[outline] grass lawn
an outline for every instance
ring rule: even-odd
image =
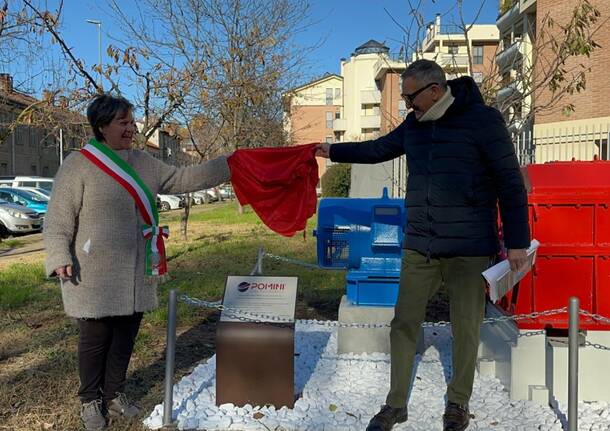
[[[45,280],[41,258],[26,263],[4,266],[0,275],[0,409],[0,430],[77,430],[80,424],[78,416],[76,352],[77,330],[74,321],[64,315],[58,283],[54,280]],[[300,233],[292,238],[284,238],[268,230],[247,207],[244,214],[238,215],[234,201],[194,207],[191,211],[188,240],[181,240],[179,232],[181,210],[162,214],[163,222],[169,224],[172,234],[168,242],[169,266],[172,280],[159,288],[161,307],[145,315],[130,366],[127,392],[148,414],[154,405],[162,401],[163,387],[166,302],[168,289],[177,288],[182,292],[201,299],[216,300],[222,296],[226,275],[247,275],[253,267],[259,245],[271,253],[314,263],[316,259],[316,240],[310,235],[316,219],[310,220],[305,240]],[[296,318],[335,319],[340,298],[343,293],[344,272],[315,270],[266,259],[263,264],[263,274],[296,276],[300,279]],[[215,349],[215,330],[218,314],[215,310],[199,309],[180,303],[176,362],[178,378],[212,355]],[[112,430],[143,430],[139,420],[114,422]]]

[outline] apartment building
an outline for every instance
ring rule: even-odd
[[[454,24],[446,25],[441,22],[441,14],[437,14],[434,21],[428,24],[420,49],[413,54],[413,60],[420,58],[436,61],[445,71],[449,79],[464,75],[471,75],[477,83],[482,83],[486,76],[493,74],[495,67],[495,56],[497,52],[499,41],[499,31],[495,24],[466,24],[467,32],[460,26]]]
[[[66,100],[55,101],[47,93],[42,101],[16,90],[13,86],[13,78],[9,74],[0,73],[0,175],[19,175],[54,176],[59,166],[60,152],[60,142],[63,143],[62,153],[64,157],[71,150],[81,147],[88,137],[89,133],[89,127],[86,118],[66,109]],[[55,126],[48,128],[40,126],[51,122],[44,119],[52,119]],[[18,124],[14,124],[20,116]]]
[[[343,104],[339,117],[334,122],[333,126],[335,142],[354,142],[374,139],[393,130],[406,117],[406,108],[400,96],[400,75],[406,67],[404,55],[391,54],[389,48],[376,40],[370,40],[355,49],[349,59],[341,58],[341,75],[343,79]],[[380,196],[384,187],[388,188],[391,197],[404,196],[404,158],[374,165],[363,165],[353,164],[350,197],[369,197]]]
[[[336,119],[340,117],[340,112],[343,101],[343,78],[335,74],[328,74],[320,78],[307,83],[291,90],[284,96],[284,130],[288,133],[291,144],[296,145],[318,142],[334,143],[335,139],[333,125]],[[327,159],[318,158],[319,176],[323,175],[326,169]]]
[[[590,57],[582,56],[570,58],[564,68],[569,72],[565,79],[570,79],[569,71],[577,71],[579,63],[590,69],[586,76],[586,87],[583,91],[572,94],[564,93],[557,103],[550,102],[554,95],[548,86],[540,84],[541,77],[549,73],[547,65],[552,63],[553,52],[549,44],[542,42],[555,38],[561,41],[564,37],[561,27],[569,22],[580,0],[502,0],[500,4],[500,13],[497,23],[501,39],[500,51],[495,60],[502,77],[502,84],[497,96],[498,104],[509,124],[521,163],[542,163],[554,160],[591,160],[595,158],[609,160],[610,105],[605,96],[610,89],[610,80],[608,73],[610,69],[610,2],[606,0],[591,0],[590,2],[602,15],[595,26],[603,24],[602,28],[595,32],[594,39],[601,47],[594,50]],[[545,24],[550,17],[555,24],[550,28]],[[572,104],[575,110],[571,113],[563,108]]]

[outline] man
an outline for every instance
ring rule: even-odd
[[[337,162],[360,163],[379,163],[406,154],[409,173],[406,198],[407,220],[399,293],[391,326],[391,382],[385,405],[370,421],[366,431],[385,431],[407,420],[407,401],[419,328],[425,317],[426,304],[443,283],[448,291],[453,335],[453,372],[447,391],[447,401],[443,422],[445,431],[462,431],[470,424],[468,404],[472,391],[481,324],[484,316],[485,293],[482,272],[499,249],[496,208],[498,203],[503,224],[504,239],[511,268],[517,270],[526,264],[526,249],[529,245],[527,198],[517,159],[502,117],[498,111],[485,105],[475,82],[469,77],[463,77],[447,82],[443,70],[434,61],[418,60],[411,64],[402,75],[402,96],[411,112],[395,130],[378,139],[356,143],[319,144],[315,154]]]

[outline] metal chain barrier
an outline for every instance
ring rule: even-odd
[[[278,316],[251,312],[225,306],[217,302],[212,302],[190,297],[185,294],[181,294],[180,300],[193,306],[220,310],[227,316],[241,321],[259,323],[263,322],[270,323],[293,323],[318,325],[329,327],[354,328],[369,329],[390,327],[390,324],[384,323],[342,323],[337,321],[321,320],[296,320],[284,318]],[[569,312],[566,306],[561,308],[553,309],[517,315],[508,315],[491,318],[483,318],[483,324],[490,324],[511,321],[515,321],[532,319]],[[283,262],[304,267],[311,269],[321,269],[318,265],[300,260],[268,253],[259,248],[257,264],[260,269],[260,260],[266,257],[279,262]],[[581,309],[579,313],[595,320],[610,324],[610,319],[600,315],[591,313]],[[450,326],[452,322],[444,321],[436,322],[423,322],[421,327],[443,327]],[[543,332],[526,333],[519,336],[528,336],[541,335]]]
[[[278,316],[251,312],[232,307],[225,306],[216,302],[212,302],[190,297],[186,294],[182,294],[179,299],[190,305],[205,308],[216,309],[221,311],[230,318],[234,318],[241,321],[258,323],[265,322],[289,323],[296,322],[302,324],[307,324],[324,326],[329,327],[354,328],[385,328],[390,327],[390,324],[384,323],[342,323],[337,321],[323,320],[311,320],[299,319],[295,320],[284,318]],[[506,316],[502,316],[495,318],[485,318],[482,324],[488,324],[509,321],[515,321],[519,320],[530,319],[567,312],[567,307],[518,315]],[[423,322],[421,327],[441,327],[450,326],[452,322],[444,321],[437,322]]]
[[[280,262],[284,262],[312,269],[321,269],[317,264],[313,264],[308,262],[301,261],[297,259],[290,258],[276,255],[269,253],[263,251],[263,257],[268,257],[272,259]]]

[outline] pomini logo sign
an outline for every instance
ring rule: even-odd
[[[284,283],[273,283],[255,282],[249,283],[251,282],[242,281],[237,286],[237,290],[242,293],[251,290],[257,290],[261,291],[272,290],[284,290],[286,286]]]

